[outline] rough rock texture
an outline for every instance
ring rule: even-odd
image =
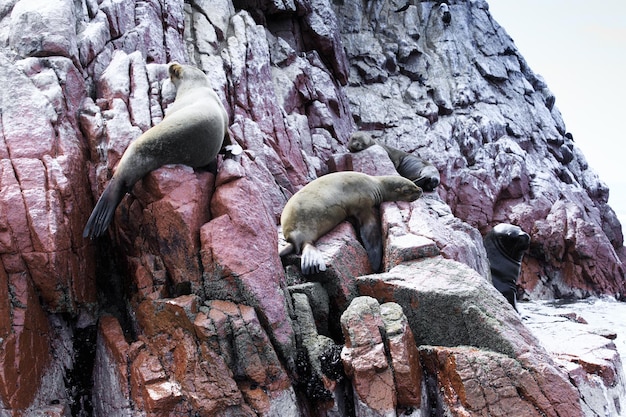
[[[519,315],[509,306],[504,298],[496,295],[496,289],[465,265],[437,256],[397,266],[386,273],[359,277],[358,282],[359,293],[386,302],[394,302],[402,305],[420,350],[431,408],[448,410],[451,415],[525,415],[524,409],[537,409],[536,415],[567,416],[583,416],[577,391],[528,329],[522,325]],[[511,372],[511,381],[504,380],[503,373],[513,366],[518,370]],[[479,349],[453,348],[457,346],[471,346]],[[492,396],[488,391],[488,385],[495,392]],[[435,393],[442,391],[440,399]],[[479,368],[484,363],[484,369]]]
[[[11,0],[0,3],[0,266],[0,414],[95,415],[278,415],[329,416],[354,415],[358,404],[371,401],[354,395],[355,381],[345,375],[339,353],[344,341],[339,318],[355,298],[365,294],[400,305],[411,327],[387,331],[389,351],[408,342],[411,331],[417,344],[444,345],[420,349],[431,358],[421,386],[445,388],[444,394],[422,389],[425,400],[417,403],[415,386],[396,387],[386,414],[408,413],[417,405],[425,416],[443,403],[451,410],[459,408],[449,393],[461,394],[457,378],[432,380],[433,368],[457,372],[448,359],[485,357],[495,371],[506,359],[533,375],[545,368],[556,388],[535,377],[547,401],[533,396],[546,415],[599,414],[600,404],[586,404],[546,353],[532,356],[534,339],[527,339],[525,328],[487,283],[489,272],[480,235],[499,222],[516,223],[531,235],[533,245],[524,263],[520,283],[530,297],[582,297],[592,294],[625,295],[623,236],[613,210],[607,205],[608,191],[569,136],[548,87],[529,67],[502,28],[492,20],[485,0],[450,1],[451,23],[443,23],[435,2],[292,0],[144,0]],[[296,257],[279,260],[279,215],[287,199],[307,182],[334,169],[356,169],[371,173],[391,172],[389,160],[374,148],[358,156],[347,154],[346,141],[356,128],[374,131],[377,140],[433,161],[443,176],[438,190],[411,204],[385,204],[380,208],[386,247],[385,270],[420,269],[416,277],[404,276],[397,300],[384,274],[372,276],[365,254],[350,224],[345,222],[318,242],[330,267],[308,284],[298,272]],[[161,120],[175,93],[165,71],[170,61],[195,64],[205,71],[229,112],[231,138],[245,149],[237,159],[218,158],[217,169],[195,170],[180,166],[163,167],[147,176],[123,199],[107,236],[94,242],[81,238],[85,221],[129,142]],[[442,337],[449,316],[437,313],[427,326],[416,316],[416,285],[439,271],[444,262],[454,271],[441,290],[463,331]],[[490,315],[457,294],[453,278],[458,275],[476,285]],[[396,363],[390,366],[415,377],[415,369]],[[460,402],[468,414],[480,405]],[[456,348],[457,344],[472,345],[482,350]],[[477,379],[468,373],[466,385]]]
[[[484,233],[499,222],[512,222],[531,234],[532,248],[522,271],[521,284],[534,297],[586,296],[598,293],[624,295],[624,268],[618,256],[622,251],[623,238],[614,212],[607,206],[608,189],[587,164],[567,131],[552,94],[540,76],[533,73],[507,34],[489,15],[485,1],[450,2],[451,24],[442,22],[436,2],[407,3],[403,0],[368,3],[348,0],[336,7],[348,59],[351,63],[351,76],[346,91],[358,128],[378,131],[380,141],[409,152],[415,151],[436,165],[443,177],[438,192],[456,216]]]
[[[579,315],[571,311],[567,312],[545,311],[545,307],[532,304],[530,309],[525,309],[524,323],[539,338],[541,343],[553,354],[557,363],[564,368],[585,399],[583,406],[588,414],[592,414],[587,409],[602,410],[609,415],[623,415],[626,395],[625,375],[623,361],[620,357],[615,343],[617,335],[611,327],[606,328],[590,326],[585,319],[588,310]],[[606,320],[606,315],[602,314],[603,319]]]
[[[400,305],[393,303],[387,303],[380,305],[376,299],[369,297],[356,297],[341,316],[341,321],[345,339],[345,345],[341,354],[347,374],[353,383],[354,388],[356,415],[380,416],[395,415],[396,409],[406,409],[419,408],[421,403],[421,390],[422,370],[414,338]]]

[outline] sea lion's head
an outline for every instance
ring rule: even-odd
[[[371,135],[365,132],[360,132],[360,131],[352,134],[348,145],[348,149],[352,152],[358,152],[363,150],[375,144],[375,142]]]
[[[383,193],[382,197],[382,201],[402,201],[411,202],[416,200],[422,196],[423,190],[413,182],[403,177],[394,175],[392,176],[385,176],[373,177],[378,179],[382,185],[381,189]]]
[[[529,249],[530,243],[530,236],[526,233],[518,226],[506,223],[500,223],[494,227],[490,233],[494,241],[500,252],[514,261],[519,262],[521,261],[525,252]]]
[[[171,82],[179,89],[182,83],[189,83],[195,86],[204,86],[208,85],[207,77],[203,71],[193,66],[180,64],[177,62],[173,62],[169,64],[168,70]]]

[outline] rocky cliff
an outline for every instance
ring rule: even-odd
[[[598,404],[584,400],[589,384],[577,383],[592,374],[601,375],[606,386],[623,387],[619,358],[596,366],[574,357],[569,367],[557,364],[492,286],[481,236],[500,221],[519,224],[533,239],[519,280],[527,298],[625,296],[623,241],[620,224],[608,204],[608,189],[588,165],[565,126],[548,87],[530,68],[482,0],[449,1],[449,22],[438,2],[395,0],[253,0],[81,0],[10,0],[0,3],[0,101],[0,414],[9,415],[391,416],[396,415],[593,415],[603,408],[620,410],[619,395]],[[396,172],[380,147],[349,155],[345,144],[356,129],[371,131],[380,142],[432,160],[442,174],[439,189],[410,204],[385,203],[380,209],[385,239],[384,272],[373,274],[352,227],[346,222],[319,241],[330,268],[309,280],[300,275],[296,257],[279,259],[279,215],[289,196],[311,180],[332,170],[351,169],[377,174]],[[194,64],[206,72],[229,113],[231,137],[245,152],[236,159],[219,158],[216,170],[194,170],[181,166],[163,167],[144,178],[122,202],[107,236],[92,242],[81,237],[84,224],[128,143],[161,119],[174,94],[165,65],[172,61]]]

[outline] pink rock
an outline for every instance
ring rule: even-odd
[[[3,324],[4,330],[11,330],[0,341],[0,367],[3,371],[0,375],[0,399],[7,408],[15,410],[24,410],[30,406],[37,392],[46,369],[51,360],[48,339],[50,333],[48,320],[32,285],[23,272],[18,273],[0,274],[0,281],[4,280],[5,288],[11,288],[10,299],[0,300],[5,305],[11,303],[11,317],[5,317],[10,320]]]
[[[343,311],[358,293],[356,285],[356,277],[372,272],[366,252],[358,240],[353,226],[348,222],[343,222],[317,241],[316,245],[323,255],[327,266],[327,270],[307,279],[322,282],[331,300],[339,312]],[[306,280],[300,273],[300,256],[291,255],[283,261],[288,265],[293,265],[302,280]]]
[[[118,38],[124,34],[135,26],[134,15],[134,11],[135,5],[121,0],[104,0],[100,6],[100,8],[106,15],[108,20],[108,24],[113,38]]]
[[[111,102],[116,98],[126,100],[129,96],[131,91],[130,78],[130,58],[124,51],[115,51],[111,61],[103,73],[98,80],[97,85],[98,97]]]
[[[161,413],[175,413],[190,407],[200,413],[215,414],[231,408],[243,416],[252,415],[224,359],[217,353],[196,339],[197,296],[184,296],[169,300],[146,300],[139,306],[137,319],[142,332],[146,350],[140,350],[132,362],[136,376],[131,382],[131,392],[138,393],[139,397],[136,402],[142,401],[145,408]]]
[[[352,161],[352,167],[354,171],[361,172],[371,175],[399,175],[387,153],[381,146],[376,145],[355,153],[350,153]]]
[[[410,204],[395,203],[382,205],[381,215],[385,233],[387,237],[387,261],[390,268],[399,261],[392,261],[391,256],[398,256],[403,259],[414,256],[413,260],[425,256],[436,256],[438,251],[445,258],[461,262],[471,267],[485,278],[490,277],[489,266],[480,233],[475,229],[451,214],[450,208],[436,196],[429,193]],[[410,239],[414,235],[422,239]],[[437,245],[434,248],[431,242]]]
[[[430,389],[437,389],[446,409],[456,416],[486,415],[547,416],[580,416],[584,415],[577,401],[572,401],[571,391],[560,392],[561,386],[550,386],[549,382],[542,375],[540,369],[529,370],[522,364],[507,356],[487,351],[470,348],[422,347],[419,352],[423,360],[425,373],[436,378],[437,386]],[[559,397],[563,400],[554,404],[548,396]],[[553,391],[546,396],[544,390],[549,387]]]
[[[86,28],[78,35],[77,45],[81,64],[86,67],[97,57],[99,53],[103,51],[106,45],[107,41],[112,37],[109,28],[107,15],[100,9],[94,19],[88,23]]]
[[[545,220],[536,220],[531,236],[531,241],[542,241],[549,245],[542,258],[538,260],[547,263],[542,267],[554,273],[552,288],[556,288],[560,296],[571,294],[583,297],[593,294],[623,294],[626,290],[624,280],[615,280],[611,277],[624,275],[624,267],[608,239],[600,227],[588,218],[576,203],[560,200],[552,206]],[[527,270],[522,269],[520,281],[531,294],[540,294],[545,290],[540,279],[541,274],[536,274],[537,264],[530,259],[529,263],[532,267]]]
[[[200,248],[199,232],[201,225],[208,221],[210,213],[208,209],[214,177],[211,173],[199,171],[195,172],[187,166],[165,167],[152,172],[135,188],[138,200],[132,203],[129,209],[137,208],[137,216],[132,216],[123,226],[129,238],[137,239],[141,237],[141,243],[151,236],[159,236],[155,244],[144,244],[140,249],[128,248],[129,253],[139,255],[141,250],[159,257],[174,286],[190,286],[189,291],[199,294],[203,292],[199,260],[197,256]],[[143,264],[155,274],[159,273],[151,264]],[[126,206],[122,206],[119,211],[123,211]]]
[[[212,200],[211,207],[214,219],[202,227],[201,232],[202,249],[201,254],[207,296],[216,299],[226,299],[249,303],[257,308],[263,319],[269,323],[273,336],[284,350],[293,350],[293,332],[288,317],[284,296],[280,289],[284,278],[278,254],[278,243],[274,221],[269,215],[262,198],[253,181],[247,178],[242,178],[224,184],[217,188]]]
[[[386,340],[395,382],[398,406],[419,408],[421,404],[422,370],[419,355],[411,329],[400,305],[396,303],[385,303],[380,306],[381,317],[385,326]]]
[[[0,79],[6,83],[5,94],[9,97],[21,97],[17,100],[3,112],[3,135],[5,144],[12,158],[39,158],[47,154],[53,154],[53,148],[56,135],[53,124],[57,119],[57,115],[45,96],[34,86],[27,77],[13,66],[4,62],[2,66],[9,69]]]
[[[380,306],[375,299],[368,297],[359,297],[354,299],[348,308],[341,316],[342,329],[345,340],[345,345],[341,352],[341,356],[347,376],[351,379],[355,395],[355,407],[357,415],[385,416],[395,412],[397,400],[397,394],[394,387],[394,379],[392,370],[387,361],[384,345],[380,329],[384,327],[380,312]]]
[[[305,29],[312,37],[306,37],[312,41],[316,47],[332,65],[334,76],[341,84],[347,83],[349,70],[348,61],[344,51],[338,29],[338,24],[337,19],[330,3],[325,0],[315,0],[311,2],[311,9],[309,13],[304,16]]]
[[[520,367],[528,371],[522,377],[530,378],[527,391],[523,392],[522,398],[533,397],[532,403],[549,415],[581,415],[578,393],[537,340],[522,323],[519,317],[492,285],[467,266],[453,261],[433,257],[398,266],[386,273],[360,277],[357,282],[360,294],[373,297],[383,302],[396,302],[402,305],[419,345],[448,346],[474,346],[500,353],[509,360],[518,362]],[[455,404],[461,388],[457,388],[457,380],[451,377],[450,381],[443,382],[442,386],[451,391],[450,403]],[[493,393],[496,397],[501,395],[494,385]],[[440,363],[448,363],[448,359],[438,359]],[[517,397],[517,393],[504,396]],[[502,365],[503,370],[510,366]],[[432,366],[428,372],[434,372]],[[432,327],[435,322],[440,325]],[[497,384],[496,376],[493,384]]]

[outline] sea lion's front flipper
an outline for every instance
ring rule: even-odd
[[[380,270],[382,259],[382,236],[379,218],[374,208],[370,212],[363,215],[358,219],[360,224],[359,233],[362,243],[367,253],[370,264],[373,270],[377,272]]]
[[[305,243],[302,250],[301,261],[301,270],[303,274],[307,275],[320,272],[326,270],[326,266],[325,261],[321,252],[313,245],[309,243]]]
[[[88,220],[83,233],[83,237],[88,237],[92,239],[100,236],[104,233],[111,222],[116,209],[126,192],[125,188],[114,176],[109,182],[93,210]]]

